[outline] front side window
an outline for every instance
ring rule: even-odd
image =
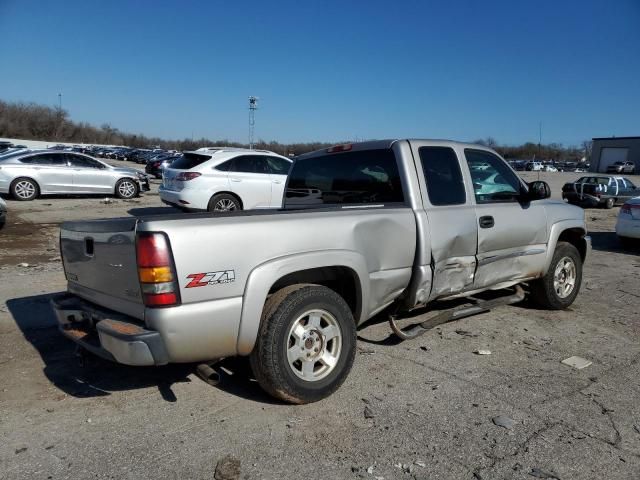
[[[476,200],[478,204],[502,202],[517,201],[521,191],[521,183],[517,176],[507,165],[505,162],[495,155],[487,151],[472,149],[465,149],[465,155],[471,176]]]
[[[84,157],[73,155],[66,155],[66,156],[70,163],[72,167],[81,168],[93,168],[98,169],[102,168],[102,164],[91,159]]]
[[[285,207],[290,206],[327,205],[404,203],[404,199],[398,167],[394,153],[389,149],[376,149],[323,155],[297,160],[291,170],[285,198]]]
[[[427,186],[427,191],[429,198],[431,204],[435,206],[457,205],[466,203],[466,196],[463,178],[457,156],[452,148],[448,147],[422,147],[418,149]]]

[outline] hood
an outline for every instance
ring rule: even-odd
[[[146,175],[142,172],[133,168],[125,167],[111,167],[111,170],[120,173],[124,173],[135,176],[142,175],[142,176]]]

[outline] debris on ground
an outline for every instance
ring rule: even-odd
[[[640,425],[634,425],[634,429],[640,434]]]
[[[528,475],[538,478],[550,480],[561,480],[559,476],[553,472],[551,471],[548,472],[538,468],[532,468]]]
[[[22,262],[24,263],[20,263],[16,266],[24,268],[27,268],[31,265],[28,263],[26,263]]]
[[[363,355],[370,355],[375,354],[375,350],[362,348],[358,348],[358,352]]]
[[[414,463],[415,465],[420,467],[422,468],[426,468],[426,463],[422,461],[415,461]]]
[[[461,329],[457,329],[456,331],[455,329],[455,333],[461,336],[468,337],[478,337],[478,334],[465,330]]]
[[[23,447],[19,448],[15,450],[15,454],[18,454],[22,453],[27,450],[27,447]]]
[[[366,471],[367,471],[368,474],[373,474],[374,468],[374,466],[369,466]]]
[[[472,352],[478,355],[491,355],[492,352],[490,350],[486,349],[479,349]]]
[[[508,430],[511,430],[515,424],[515,421],[508,417],[501,415],[492,418],[492,422],[497,426],[502,427]]]
[[[588,367],[592,365],[592,361],[590,361],[581,357],[575,356],[571,356],[571,357],[564,359],[561,363],[572,367],[579,370]]]
[[[429,347],[425,346],[420,346],[420,348],[419,346],[420,350],[427,351],[429,351]]]
[[[240,478],[241,469],[241,465],[240,460],[230,455],[228,455],[219,460],[217,464],[214,475],[214,480],[236,480]]]
[[[375,417],[375,415],[373,411],[370,407],[366,406],[365,405],[364,412],[364,417],[367,419],[371,419]]]

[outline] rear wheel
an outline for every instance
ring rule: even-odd
[[[230,194],[223,193],[214,195],[209,202],[207,209],[210,212],[229,212],[243,209],[238,199],[234,196]]]
[[[323,286],[307,284],[285,287],[270,297],[265,305],[261,320],[261,325],[256,344],[250,358],[254,375],[263,389],[272,396],[288,402],[299,404],[314,402],[327,397],[339,388],[350,371],[355,357],[356,337],[355,323],[350,310],[343,298],[331,289]]]
[[[560,310],[569,307],[574,301],[580,289],[582,277],[582,260],[576,247],[567,242],[558,242],[549,268],[545,276],[531,283],[531,295],[533,300],[542,307],[553,310]]]
[[[34,199],[38,196],[39,192],[39,188],[37,183],[33,180],[25,177],[21,177],[13,181],[10,188],[10,192],[12,196],[15,200],[22,201],[29,201]]]
[[[123,178],[118,181],[115,186],[115,194],[118,198],[125,199],[129,199],[133,198],[137,196],[139,192],[139,188],[137,184],[134,180],[127,178]]]
[[[607,198],[604,204],[604,208],[606,209],[610,209],[614,207],[615,203],[615,199],[613,198]]]

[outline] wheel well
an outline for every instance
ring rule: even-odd
[[[558,242],[563,241],[567,242],[571,244],[576,247],[580,254],[582,260],[584,261],[586,257],[587,250],[587,246],[586,242],[584,238],[585,234],[584,230],[579,228],[571,228],[563,231],[558,238]]]
[[[10,186],[10,192],[11,190],[15,184],[17,182],[24,179],[32,181],[36,186],[39,194],[40,191],[41,193],[41,189],[39,183],[34,179],[30,177],[26,176],[16,177],[11,183]]]
[[[305,283],[310,283],[324,286],[336,292],[345,300],[353,314],[356,324],[359,320],[362,309],[361,292],[360,286],[356,272],[350,268],[341,266],[331,266],[329,267],[322,267],[304,270],[291,273],[281,278],[273,284],[269,292],[271,294],[285,287],[296,284]]]
[[[238,203],[239,202],[241,209],[244,209],[243,203],[240,197],[236,194],[232,192],[228,191],[218,191],[210,198],[210,202],[216,195],[222,194],[226,194],[232,196],[237,199]]]

